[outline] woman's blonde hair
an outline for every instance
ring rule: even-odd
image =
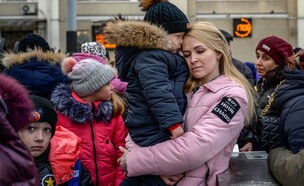
[[[225,38],[217,28],[212,24],[208,22],[198,22],[193,24],[189,32],[184,35],[190,36],[195,38],[205,45],[209,48],[213,50],[222,55],[219,61],[219,68],[220,74],[225,74],[225,76],[241,85],[244,89],[247,95],[248,103],[248,111],[245,120],[245,125],[250,124],[251,122],[251,118],[255,115],[255,111],[254,90],[245,77],[238,71],[234,65],[231,60],[232,60],[229,50],[227,42]],[[188,92],[203,84],[202,79],[196,79],[191,75],[185,86],[185,91]]]

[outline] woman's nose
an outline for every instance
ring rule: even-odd
[[[256,61],[256,66],[258,66],[262,65],[262,62],[261,57],[258,57]]]

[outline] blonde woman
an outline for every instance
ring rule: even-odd
[[[119,160],[123,168],[126,170],[127,176],[134,176],[151,174],[154,175],[176,175],[180,173],[186,172],[184,176],[176,185],[216,185],[216,176],[227,169],[232,150],[245,123],[249,123],[254,111],[253,91],[248,81],[232,64],[227,43],[224,37],[218,29],[212,24],[205,22],[199,22],[194,24],[190,30],[184,37],[182,48],[183,54],[187,62],[191,75],[185,87],[188,100],[188,104],[186,112],[184,116],[185,120],[184,126],[185,132],[182,136],[150,147],[139,148],[139,147],[126,150],[121,148],[124,152],[124,156]],[[161,176],[169,186],[175,184],[179,179],[175,176]]]

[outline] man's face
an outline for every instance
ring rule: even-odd
[[[20,137],[23,141],[30,151],[33,157],[37,157],[41,155],[42,153],[46,151],[49,145],[52,134],[52,128],[50,124],[46,122],[32,122],[31,124],[24,128],[19,131],[19,135]]]

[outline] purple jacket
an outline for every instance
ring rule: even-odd
[[[19,137],[18,132],[19,130],[29,124],[29,117],[33,107],[25,89],[15,80],[4,75],[0,75],[0,185],[29,186],[34,186],[39,185],[39,176],[35,164],[31,155],[28,149]]]
[[[179,186],[188,185],[194,186],[198,185],[202,186],[207,185],[216,185],[216,176],[220,173],[225,171],[228,167],[231,154],[240,132],[243,127],[244,122],[247,111],[247,97],[243,88],[224,76],[220,76],[214,80],[200,87],[195,94],[188,94],[188,106],[185,115],[185,126],[186,131],[184,135],[174,140],[169,140],[151,147],[135,148],[131,149],[126,158],[128,172],[128,176],[149,175],[171,175],[186,172],[185,177],[177,183]]]

